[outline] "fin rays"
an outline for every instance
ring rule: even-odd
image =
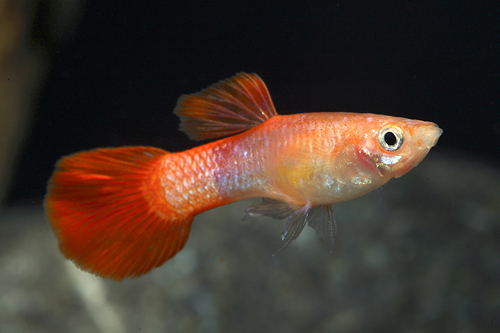
[[[49,223],[58,239],[61,252],[83,269],[104,277],[119,280],[129,277],[139,276],[160,265],[182,248],[187,239],[193,217],[174,211],[163,201],[161,184],[153,176],[163,157],[169,153],[159,149],[142,147],[123,147],[96,150],[78,153],[61,159],[49,183],[45,206]]]
[[[277,115],[267,88],[259,76],[255,74],[239,73],[233,77],[213,85],[195,94],[185,95],[180,97],[174,112],[181,119],[180,130],[187,134],[191,139],[200,140],[215,138],[234,134],[246,130],[259,124],[272,117]]]
[[[242,218],[243,221],[253,217],[264,216],[268,216],[277,219],[283,219],[290,216],[294,211],[288,204],[280,201],[268,198],[262,198],[262,202],[257,205],[253,205],[249,207],[245,210],[246,215]]]
[[[281,246],[277,249],[273,255],[274,256],[281,252],[284,249],[294,240],[298,237],[304,228],[307,222],[307,218],[311,207],[308,205],[304,205],[301,209],[297,210],[290,216],[285,225],[284,230],[282,234],[282,242]]]
[[[332,253],[334,246],[334,239],[337,232],[336,220],[331,205],[322,205],[313,207],[306,205],[298,209],[292,208],[289,204],[274,199],[266,198],[262,198],[262,202],[257,205],[252,205],[245,210],[246,215],[242,218],[243,221],[252,218],[262,216],[271,217],[275,219],[283,219],[288,217],[282,236],[283,242],[279,248],[272,256],[276,255],[288,246],[294,240],[299,236],[307,223],[310,227],[314,229],[319,237],[328,243],[329,252]]]
[[[315,207],[311,209],[310,216],[308,220],[308,225],[315,230],[318,236],[322,239],[328,243],[329,252],[332,253],[334,248],[334,241],[337,230],[336,220],[332,210],[332,205],[320,205],[322,206]]]

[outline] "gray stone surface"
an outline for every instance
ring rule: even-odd
[[[270,256],[279,245],[283,221],[262,218],[242,222],[243,211],[252,201],[240,202],[204,213],[195,218],[190,238],[184,250],[162,267],[139,279],[116,282],[105,280],[78,270],[58,252],[56,241],[44,220],[39,202],[28,208],[17,207],[4,210],[0,218],[0,332],[407,332],[500,332],[500,168],[469,158],[442,155],[433,150],[422,164],[402,178],[393,180],[383,188],[362,198],[334,206],[338,222],[338,231],[334,253],[329,255],[326,245],[309,228],[285,250],[276,257]]]

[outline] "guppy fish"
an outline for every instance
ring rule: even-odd
[[[103,277],[119,280],[142,275],[173,257],[186,243],[194,216],[209,209],[247,198],[264,197],[262,203],[248,208],[245,217],[268,216],[279,219],[287,218],[279,252],[298,236],[307,223],[328,241],[331,249],[336,228],[331,205],[359,197],[381,186],[394,177],[400,177],[418,164],[436,143],[443,131],[434,123],[380,115],[337,112],[333,113],[311,113],[280,116],[276,112],[265,84],[257,74],[240,73],[194,94],[181,96],[174,111],[181,119],[180,129],[195,141],[237,134],[183,152],[173,153],[150,147],[127,147],[96,149],[63,157],[58,163],[48,185],[45,207],[49,223],[58,240],[60,251],[82,269]]]

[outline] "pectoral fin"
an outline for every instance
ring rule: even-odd
[[[334,246],[334,239],[337,232],[337,227],[335,217],[333,213],[331,205],[323,205],[312,208],[309,214],[308,221],[308,225],[315,230],[318,236],[328,243],[329,252],[332,253]]]
[[[322,205],[313,207],[306,205],[299,209],[295,209],[288,204],[274,199],[266,198],[262,198],[262,202],[257,205],[252,205],[245,210],[246,215],[241,220],[247,220],[255,217],[266,216],[278,219],[288,218],[282,234],[282,239],[283,243],[273,256],[280,252],[298,237],[307,223],[310,227],[314,229],[319,237],[328,243],[329,252],[332,253],[334,246],[334,239],[337,232],[336,220],[332,210],[331,205]]]

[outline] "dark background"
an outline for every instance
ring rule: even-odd
[[[434,151],[456,151],[468,159],[488,160],[498,166],[500,161],[500,42],[500,12],[498,6],[476,1],[447,1],[425,4],[419,1],[384,2],[342,1],[290,1],[262,3],[230,2],[220,6],[212,2],[200,3],[187,1],[177,5],[161,1],[123,2],[91,1],[86,4],[81,21],[71,40],[49,46],[51,67],[18,161],[7,205],[43,197],[47,181],[58,158],[76,151],[107,146],[138,145],[154,146],[173,151],[186,149],[197,144],[178,131],[178,119],[172,112],[178,97],[184,93],[192,93],[241,71],[258,73],[267,84],[279,114],[319,111],[373,112],[436,122],[445,131]],[[42,21],[38,26],[42,34],[47,27]]]

